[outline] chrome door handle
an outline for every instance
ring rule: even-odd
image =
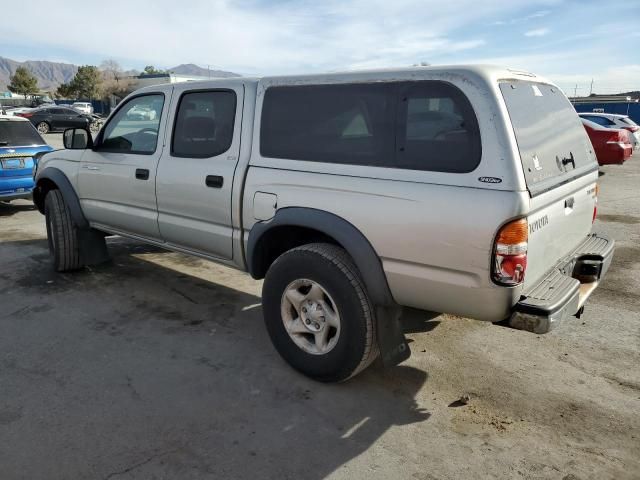
[[[96,166],[86,165],[82,165],[82,168],[95,171],[99,171],[100,169],[100,168]]]

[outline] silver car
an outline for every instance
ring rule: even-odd
[[[54,267],[63,272],[108,259],[104,236],[121,235],[232,266],[263,280],[263,309],[267,329],[277,350],[294,368],[320,381],[342,381],[365,369],[379,354],[386,365],[396,364],[410,355],[399,320],[405,307],[456,314],[541,333],[579,313],[610,265],[614,241],[591,231],[596,211],[598,166],[588,138],[574,109],[558,87],[531,73],[486,66],[454,66],[320,75],[224,79],[147,87],[133,93],[119,105],[94,140],[85,130],[69,129],[64,136],[66,150],[49,153],[39,163],[33,201],[45,215]],[[138,118],[129,113],[148,108],[158,113],[154,118]]]

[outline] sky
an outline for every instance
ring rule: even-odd
[[[187,62],[248,75],[296,74],[371,68],[408,66],[422,62],[433,64],[490,63],[526,70],[548,77],[569,94],[589,95],[592,79],[594,93],[610,93],[640,89],[640,0],[632,0],[253,0],[153,0],[66,1],[53,4],[49,1],[23,0],[18,8],[2,8],[0,55],[16,60],[46,60],[99,65],[104,59],[115,59],[126,69],[140,69],[150,64],[163,69]],[[46,31],[55,25],[55,34]]]

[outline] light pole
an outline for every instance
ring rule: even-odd
[[[628,117],[629,112],[629,108],[631,99],[632,98],[628,96],[626,97],[627,103],[627,110],[626,114]]]

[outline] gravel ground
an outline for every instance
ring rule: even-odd
[[[48,259],[43,218],[27,201],[0,206],[0,479],[294,479],[412,479],[425,480],[471,478],[526,479],[640,479],[640,174],[638,154],[625,165],[602,168],[599,219],[594,227],[618,239],[617,250],[609,274],[588,303],[585,314],[542,336],[448,315],[418,314],[404,320],[413,354],[403,365],[387,370],[373,368],[343,385],[318,384],[295,373],[275,354],[261,320],[260,284],[241,273],[208,262],[118,238],[108,240],[114,262],[72,274],[53,274]],[[471,396],[467,405],[455,401],[463,395]]]

